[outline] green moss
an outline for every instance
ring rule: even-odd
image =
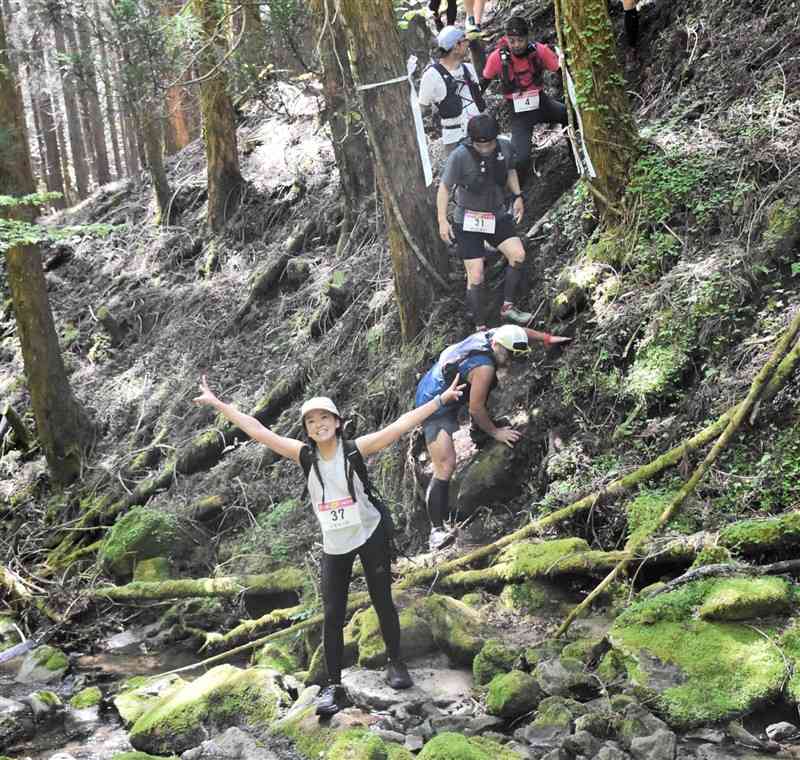
[[[564,647],[561,654],[565,657],[577,659],[583,663],[587,662],[591,656],[596,646],[600,643],[598,639],[594,638],[581,638],[568,644]]]
[[[611,650],[604,655],[597,667],[595,673],[606,685],[621,679],[625,674],[625,666],[623,657],[618,652]]]
[[[415,760],[415,756],[403,746],[392,742],[386,742],[387,754],[387,760]]]
[[[301,668],[302,662],[292,642],[282,641],[278,642],[269,642],[254,653],[252,661],[253,666],[268,668],[276,670],[283,674],[293,673]]]
[[[280,697],[276,686],[266,671],[256,668],[244,670],[228,665],[214,667],[195,681],[179,689],[157,703],[137,719],[130,732],[131,742],[134,746],[151,751],[184,751],[196,737],[199,724],[210,723],[218,728],[241,724],[265,727],[275,718]]]
[[[131,575],[136,562],[154,557],[172,555],[178,542],[178,521],[174,516],[162,511],[141,507],[135,507],[118,520],[112,528],[104,542],[98,558],[103,567],[115,574],[122,577]]]
[[[435,642],[454,662],[462,665],[471,666],[473,660],[483,646],[484,641],[482,636],[483,620],[479,614],[460,601],[440,595],[432,595],[425,599],[420,611],[426,618],[430,626]]]
[[[472,665],[474,680],[477,685],[485,685],[498,675],[511,671],[518,656],[517,652],[505,644],[502,640],[494,638],[487,640],[474,660]]]
[[[584,250],[583,255],[587,261],[609,265],[615,269],[619,268],[625,256],[627,231],[622,228],[618,227],[605,230],[589,243]]]
[[[780,578],[766,577],[762,578],[734,578],[721,585],[707,596],[698,611],[700,617],[707,620],[743,620],[785,613],[790,609],[792,600],[791,588],[788,582]]]
[[[469,607],[476,610],[480,608],[483,604],[483,598],[481,592],[470,592],[461,597],[461,601]]]
[[[48,706],[57,707],[63,704],[59,696],[54,692],[47,690],[41,690],[33,693],[31,696],[39,702]]]
[[[138,562],[135,567],[133,578],[134,582],[158,582],[171,579],[171,567],[170,560],[166,557],[153,557],[155,558],[145,559]]]
[[[788,700],[794,703],[800,702],[800,623],[796,620],[788,629],[784,631],[779,641],[779,645],[784,654],[787,658],[791,667],[791,673],[784,687],[784,692]]]
[[[69,666],[69,661],[66,655],[58,649],[47,645],[43,645],[34,650],[34,661],[37,666],[41,666],[50,671],[65,671]]]
[[[644,338],[638,346],[634,362],[623,380],[623,391],[634,400],[648,404],[655,400],[664,401],[675,391],[684,372],[690,364],[689,342],[695,332],[682,323],[680,318],[670,310],[661,313],[653,318],[652,332]]]
[[[785,546],[793,545],[800,541],[800,511],[793,511],[778,517],[763,519],[756,519],[739,521],[722,529],[718,538],[719,545],[738,553],[751,554],[768,545],[772,550]]]
[[[792,243],[800,234],[800,206],[796,203],[788,203],[783,199],[779,199],[770,205],[766,216],[767,222],[764,234],[764,241],[769,245]]]
[[[523,542],[511,544],[501,554],[498,561],[507,565],[509,577],[533,577],[545,575],[553,569],[564,556],[589,551],[589,545],[585,540],[578,538],[567,538],[555,540],[536,542]]]
[[[548,728],[553,727],[569,730],[574,719],[585,712],[577,702],[557,696],[547,697],[540,702],[532,725],[538,728]]]
[[[337,734],[330,748],[325,756],[326,760],[388,760],[388,751],[382,740],[374,733],[362,728],[352,728]]]
[[[517,670],[498,675],[490,682],[486,703],[486,709],[489,714],[505,718],[514,718],[529,712],[536,708],[542,697],[542,692],[536,680],[530,674]]]
[[[418,760],[518,760],[521,756],[517,753],[490,739],[483,737],[468,738],[454,733],[443,733],[436,736],[425,744],[418,756]]]
[[[273,730],[276,735],[283,736],[291,740],[296,750],[307,760],[319,760],[325,756],[325,752],[334,740],[335,733],[332,729],[321,726],[315,714],[315,707],[311,705],[293,720],[288,722],[282,722],[278,728]]]
[[[673,725],[686,726],[729,718],[752,708],[757,703],[774,697],[779,691],[785,675],[785,664],[780,652],[765,634],[771,630],[763,626],[757,631],[748,626],[732,623],[712,623],[694,618],[695,611],[726,588],[739,588],[728,579],[716,579],[688,584],[680,589],[638,602],[618,617],[610,633],[612,644],[624,658],[628,675],[644,695],[652,699]],[[647,666],[653,657],[663,663],[671,664],[675,671],[674,686],[665,686],[662,679],[651,684]]]
[[[102,692],[97,686],[86,688],[74,695],[70,700],[70,705],[76,709],[81,709],[97,705],[102,701]]]
[[[118,753],[113,756],[112,760],[178,760],[177,756],[168,756],[170,757],[152,755],[142,752],[132,751],[130,752]]]
[[[643,489],[637,497],[627,503],[626,507],[629,535],[635,537],[649,535],[655,528],[663,512],[676,496],[679,491],[666,489]],[[697,522],[684,512],[680,512],[670,523],[670,529],[684,533],[690,533],[697,529]]]
[[[526,614],[532,614],[546,606],[549,600],[547,589],[543,584],[534,580],[529,580],[523,583],[506,585],[500,595],[500,603],[506,608]]]
[[[357,640],[358,652],[358,665],[369,668],[381,667],[387,661],[386,649],[376,612],[372,607],[359,614],[352,633]],[[401,654],[404,659],[411,659],[427,654],[435,649],[435,643],[431,627],[419,614],[414,606],[400,608],[399,616],[401,631]]]
[[[696,556],[690,568],[695,568],[709,565],[720,564],[726,564],[731,562],[731,554],[729,550],[724,547],[718,546],[706,546]]]

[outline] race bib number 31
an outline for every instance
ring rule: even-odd
[[[482,212],[466,210],[464,215],[463,230],[466,232],[477,232],[487,234],[494,234],[496,221],[494,213],[488,212]]]
[[[539,108],[539,95],[538,91],[527,91],[522,93],[518,93],[513,96],[514,111],[518,113],[536,110]]]
[[[318,514],[323,532],[333,531],[361,525],[360,517],[357,502],[356,504],[350,496],[345,498],[328,502],[324,502],[319,505]]]

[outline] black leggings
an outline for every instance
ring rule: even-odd
[[[345,621],[348,593],[354,560],[357,555],[361,558],[370,597],[378,618],[389,659],[398,659],[400,647],[400,632],[399,617],[391,596],[391,581],[390,552],[383,526],[381,523],[362,546],[346,554],[334,555],[323,553],[321,567],[324,614],[323,636],[325,657],[330,683],[340,684],[344,643],[343,629]]]
[[[565,105],[561,102],[551,98],[542,91],[539,92],[539,108],[531,111],[517,113],[513,112],[513,104],[509,103],[511,111],[511,140],[517,160],[517,169],[527,167],[530,159],[532,135],[534,126],[543,123],[557,123],[565,126],[569,123]]]
[[[457,0],[447,0],[447,24],[451,26],[454,25],[457,17]],[[441,0],[430,0],[429,4],[429,8],[438,16],[441,3]]]

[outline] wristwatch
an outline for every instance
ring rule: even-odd
[[[523,194],[521,193],[512,193],[513,198],[514,200],[518,199],[523,198]]]

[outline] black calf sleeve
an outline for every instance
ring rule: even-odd
[[[427,507],[429,518],[433,527],[438,528],[442,528],[445,517],[449,512],[448,504],[449,498],[449,480],[444,480],[432,478],[430,482],[427,494]]]
[[[504,293],[504,302],[511,303],[515,303],[515,296],[523,276],[522,264],[516,266],[512,265],[508,265],[505,270]]]
[[[471,314],[474,321],[477,326],[481,326],[486,324],[485,310],[484,285],[481,283],[467,288],[465,300],[467,309]]]
[[[448,0],[447,15],[447,24],[451,26],[455,24],[457,16],[458,8],[457,4],[457,0]]]
[[[624,10],[624,25],[627,43],[632,48],[636,48],[638,41],[639,15],[638,9],[634,8],[629,10]]]

